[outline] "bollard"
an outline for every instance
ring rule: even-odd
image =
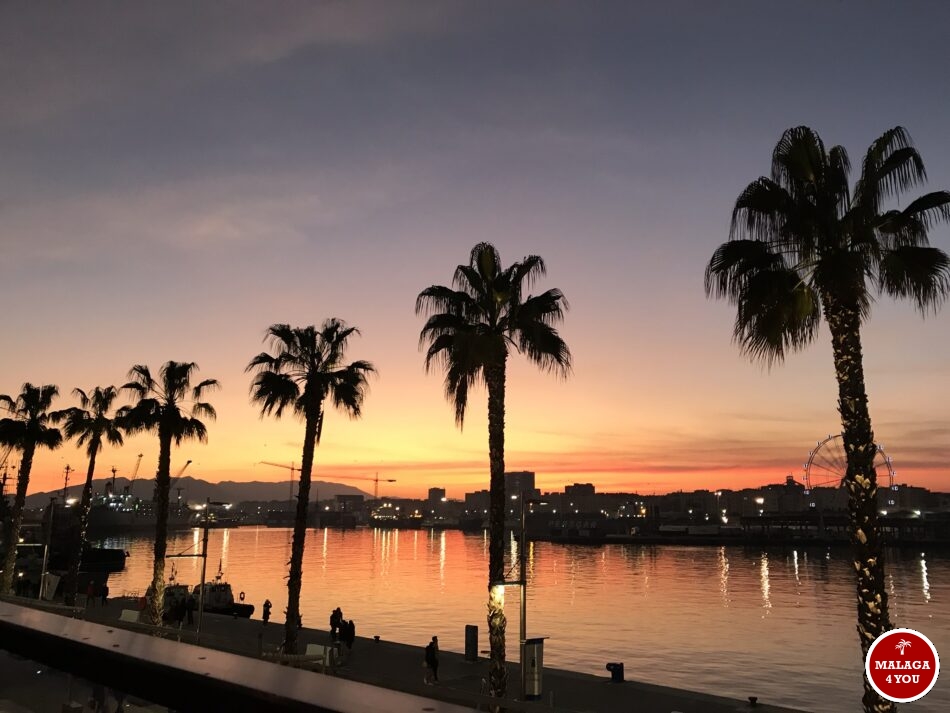
[[[606,669],[611,672],[611,682],[618,683],[624,682],[624,664],[621,662],[611,662],[606,664]]]
[[[465,660],[473,662],[478,660],[478,627],[475,625],[465,625]]]

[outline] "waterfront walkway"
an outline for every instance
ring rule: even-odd
[[[625,683],[611,683],[609,674],[597,676],[547,668],[543,672],[542,697],[540,701],[524,703],[514,700],[520,692],[518,663],[509,663],[509,696],[504,708],[509,711],[573,713],[730,713],[745,711],[760,713],[792,713],[792,709],[769,705],[763,700],[753,707],[748,700],[738,700],[649,684],[628,678],[637,673],[628,670]],[[339,677],[458,704],[474,709],[487,710],[490,698],[483,694],[488,664],[484,655],[476,662],[466,662],[462,654],[440,651],[439,685],[424,685],[423,647],[357,636],[351,655],[327,673]],[[266,627],[259,621],[205,613],[199,645],[256,658],[263,652],[275,652],[283,638],[283,623],[271,621]],[[137,609],[137,601],[118,598],[103,606],[90,607],[80,613],[88,621],[142,631],[144,626],[120,621],[124,610]],[[298,651],[305,651],[308,644],[325,645],[330,643],[329,632],[304,627],[299,633]],[[182,630],[163,628],[167,636],[195,644],[194,627],[185,626]]]

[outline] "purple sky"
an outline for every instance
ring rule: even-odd
[[[488,483],[484,394],[474,396],[464,432],[456,430],[437,374],[424,375],[413,298],[426,285],[447,283],[474,243],[489,239],[508,261],[540,253],[550,268],[542,287],[559,286],[572,304],[562,331],[575,355],[575,375],[563,383],[514,360],[508,385],[508,465],[536,471],[543,488],[589,479],[604,489],[666,490],[770,482],[798,473],[815,440],[838,430],[836,390],[826,327],[815,345],[769,372],[743,358],[730,341],[733,311],[703,296],[702,272],[715,247],[727,238],[731,208],[741,188],[768,170],[772,148],[784,128],[805,123],[848,149],[856,166],[870,141],[897,123],[908,127],[929,168],[929,190],[950,189],[948,5],[934,2],[717,2],[615,3],[508,2],[46,3],[12,1],[0,5],[0,289],[5,347],[0,355],[0,393],[15,394],[24,381],[59,384],[67,406],[71,388],[123,382],[131,364],[192,359],[225,387],[212,398],[220,413],[207,446],[187,446],[176,459],[193,459],[196,477],[281,479],[282,472],[251,465],[258,460],[299,461],[300,424],[259,420],[248,402],[245,367],[269,323],[312,324],[337,315],[362,329],[350,355],[372,360],[380,368],[361,423],[331,416],[317,459],[321,475],[390,473],[406,495],[440,484],[453,496]],[[865,329],[866,369],[874,429],[909,482],[950,490],[950,311],[922,321],[909,304],[882,301]],[[33,490],[56,486],[65,463],[82,469],[84,460],[71,445],[37,459]],[[144,451],[143,473],[153,470],[157,448],[149,438],[102,457],[126,472]],[[937,227],[932,244],[950,251],[948,226]]]

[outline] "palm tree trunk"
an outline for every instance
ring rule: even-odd
[[[504,542],[506,502],[505,497],[504,458],[505,381],[506,377],[505,359],[498,366],[486,367],[485,373],[488,395],[488,414],[490,477],[488,630],[490,647],[489,690],[491,696],[503,697],[507,689],[507,676],[505,641],[506,619],[504,611]]]
[[[824,295],[825,316],[831,330],[834,359],[839,391],[839,410],[842,422],[842,433],[847,460],[845,483],[849,496],[849,511],[857,592],[857,628],[863,656],[866,660],[869,647],[877,637],[892,628],[888,613],[888,601],[884,577],[885,572],[878,516],[877,483],[874,461],[877,452],[867,403],[860,332],[860,312],[857,306],[840,301],[832,295]],[[863,702],[866,713],[891,713],[897,710],[894,704],[881,698],[865,678]]]
[[[302,565],[308,520],[309,498],[313,463],[318,425],[320,421],[320,409],[315,413],[307,413],[296,509],[288,584],[288,601],[285,626],[284,653],[297,654],[298,621],[300,613],[300,594],[302,583]]]
[[[26,494],[35,450],[35,443],[29,442],[24,445],[17,482],[17,486],[11,516],[10,538],[4,560],[2,578],[0,578],[0,594],[11,594],[15,573],[16,547],[19,540],[19,534],[21,527]]]
[[[82,552],[86,543],[86,539],[91,501],[92,482],[95,470],[96,457],[100,446],[99,438],[94,438],[89,445],[90,455],[86,478],[81,497],[79,512],[79,528],[70,557],[66,582],[66,604],[75,605],[78,588],[78,576],[81,565]]]
[[[159,442],[160,446],[158,468],[156,475],[155,500],[153,505],[156,516],[156,525],[153,555],[153,579],[148,593],[146,605],[146,618],[148,623],[157,626],[161,624],[163,611],[165,558],[167,550],[167,524],[169,505],[170,477],[170,456],[172,435],[165,426],[159,425]]]

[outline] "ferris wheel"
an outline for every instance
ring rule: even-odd
[[[808,494],[812,488],[823,487],[839,487],[843,482],[847,469],[847,459],[841,434],[835,434],[818,441],[817,445],[810,453],[804,468],[804,477],[805,493]],[[893,468],[892,459],[886,454],[882,445],[878,444],[874,463],[874,467],[880,483],[886,471],[888,489],[894,490],[896,473]]]

